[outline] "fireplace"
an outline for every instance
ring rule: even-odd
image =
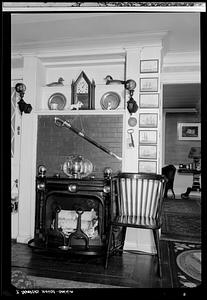
[[[65,253],[79,252],[83,254],[90,254],[99,253],[106,249],[106,237],[108,229],[110,189],[110,175],[105,173],[106,168],[114,173],[119,172],[122,167],[121,159],[122,153],[122,145],[123,115],[103,115],[82,115],[78,117],[73,115],[38,116],[37,159],[37,170],[42,165],[46,166],[47,170],[47,176],[43,168],[37,175],[36,180],[36,204],[34,238],[29,241],[29,246],[33,248]],[[80,127],[80,123],[85,125],[86,131],[76,131]],[[66,129],[64,124],[70,124]]]
[[[58,252],[76,252],[84,254],[98,254],[105,250],[106,242],[106,235],[108,227],[107,222],[109,215],[109,197],[110,191],[109,176],[102,179],[88,178],[76,179],[72,178],[48,177],[42,174],[36,177],[36,206],[34,239],[29,242],[29,246],[33,248]]]

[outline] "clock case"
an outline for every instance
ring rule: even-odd
[[[95,109],[95,84],[94,80],[90,81],[84,72],[83,70],[78,77],[76,81],[73,80],[71,86],[71,104],[78,104],[78,102],[81,102],[83,105],[78,109],[85,110],[91,110]],[[87,87],[87,92],[82,92],[78,91],[79,86],[82,80],[82,83],[84,80]]]

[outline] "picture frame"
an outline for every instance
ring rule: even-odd
[[[138,161],[138,172],[145,173],[157,173],[157,162],[155,161],[147,161],[143,160],[141,161],[142,160]]]
[[[158,92],[158,77],[147,77],[145,78],[140,78],[140,92]]]
[[[157,128],[158,124],[158,114],[156,113],[140,113],[139,116],[139,127],[142,128]]]
[[[140,63],[140,73],[158,73],[159,69],[159,60],[157,59],[153,59],[149,60],[141,60]]]
[[[140,130],[139,133],[139,143],[142,144],[157,144],[157,131],[155,130]]]
[[[201,140],[201,123],[194,122],[196,123],[177,123],[177,130],[178,140]]]
[[[142,159],[142,158],[145,159],[156,159],[157,157],[157,146],[155,145],[140,145],[139,148],[139,158]]]
[[[140,94],[139,100],[139,104],[140,108],[159,108],[159,94]]]

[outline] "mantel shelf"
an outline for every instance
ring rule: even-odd
[[[45,85],[40,88],[42,88],[50,90],[54,90],[58,88],[63,88],[61,89],[67,88],[71,88],[71,84],[69,85],[70,84],[66,84],[62,85],[58,85],[50,86]],[[106,83],[95,83],[96,86],[104,86],[108,87],[110,85],[106,85]],[[119,84],[115,84],[112,86],[116,85],[115,86],[119,85],[117,86],[123,87],[123,85]],[[111,85],[110,86],[111,88]]]
[[[127,111],[123,109],[111,110],[74,110],[67,109],[63,110],[46,110],[36,109],[38,110],[34,110],[34,114],[35,113],[39,115],[67,115],[65,114],[72,115],[98,115],[113,115],[111,114],[117,115],[126,113]]]

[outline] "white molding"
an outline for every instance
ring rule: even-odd
[[[28,242],[32,237],[29,235],[18,235],[17,238],[17,243],[22,243],[27,244]]]
[[[121,59],[113,59],[89,60],[72,61],[68,61],[64,59],[63,61],[53,62],[43,62],[43,65],[47,67],[53,68],[54,67],[62,67],[64,68],[69,66],[73,67],[83,65],[112,65],[123,64],[125,63],[125,59],[123,58],[119,58]]]
[[[201,81],[201,75],[199,71],[194,71],[196,72],[179,72],[165,73],[161,73],[161,83],[166,84],[170,84],[179,83],[177,84],[186,83],[200,83]]]
[[[164,107],[163,112],[164,114],[169,113],[197,113],[197,110],[194,108],[169,108],[165,109]]]
[[[17,44],[14,46],[11,45],[11,50],[13,55],[20,55],[18,54],[26,55],[30,54],[37,55],[41,55],[47,53],[53,53],[58,51],[62,53],[69,50],[75,53],[80,53],[80,48],[82,48],[81,53],[92,50],[98,51],[94,49],[107,49],[108,47],[112,48],[116,47],[117,48],[133,47],[148,46],[160,46],[163,38],[166,36],[167,32],[165,31],[161,31],[159,32],[143,33],[133,34],[135,33],[123,34],[112,34],[102,35],[98,37],[90,38],[86,37],[78,38],[58,39],[50,41],[33,42]],[[99,47],[96,46],[99,45]]]
[[[48,110],[43,110],[39,109],[41,110],[34,110],[34,114],[35,113],[39,115],[71,115],[69,116],[74,115],[124,115],[126,112],[127,111],[123,109],[109,110],[96,110],[98,109],[92,110],[69,110],[71,109],[65,110],[52,110],[46,109]]]
[[[201,57],[200,58],[200,53],[199,51],[195,52],[188,52],[184,51],[186,52],[168,52],[163,58],[163,70],[167,67],[172,67],[177,66],[181,67],[190,66],[196,66],[200,65]]]
[[[11,71],[11,80],[23,80],[23,68],[12,68]]]

